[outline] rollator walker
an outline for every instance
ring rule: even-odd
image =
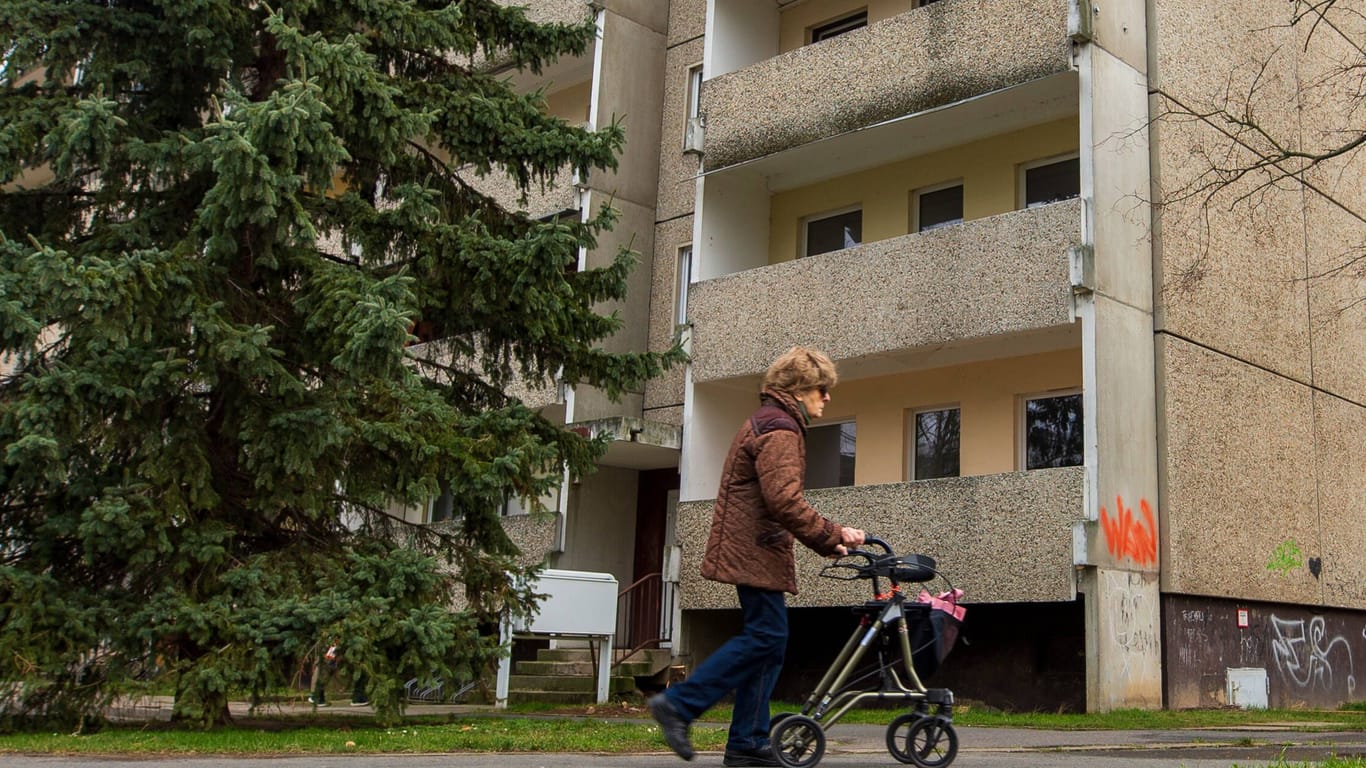
[[[854,608],[860,622],[814,691],[807,698],[800,712],[775,714],[770,732],[773,753],[786,768],[812,768],[824,755],[827,730],[856,705],[868,702],[906,702],[911,710],[894,718],[887,727],[886,747],[897,761],[925,768],[943,768],[955,759],[959,739],[952,724],[953,694],[948,688],[926,688],[920,675],[932,675],[955,642],[964,609],[956,604],[962,590],[953,589],[932,558],[918,554],[898,556],[883,539],[868,537],[864,546],[881,548],[882,553],[857,549],[821,569],[820,577],[847,580],[871,580],[874,599]],[[922,585],[939,579],[950,587],[936,597],[921,588],[916,595],[904,592],[901,585]],[[889,584],[886,592],[881,591],[883,579]]]

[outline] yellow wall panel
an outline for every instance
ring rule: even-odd
[[[1021,164],[1077,150],[1079,129],[1077,118],[1067,118],[849,175],[774,194],[771,199],[769,264],[797,258],[802,242],[801,231],[805,217],[861,205],[863,209],[863,242],[873,242],[907,234],[911,227],[911,202],[914,191],[958,180],[964,184],[964,220],[973,220],[1016,210],[1018,169]]]
[[[588,121],[591,98],[591,81],[586,81],[546,94],[546,112],[574,124],[584,123]]]
[[[1002,359],[847,382],[835,387],[821,423],[855,420],[857,431],[855,484],[860,485],[907,481],[909,449],[913,436],[908,431],[908,415],[914,411],[943,406],[960,407],[960,475],[969,476],[1016,471],[1018,404],[1022,396],[1081,387],[1081,350],[1073,349]]]
[[[780,52],[784,53],[806,45],[809,28],[866,8],[868,13],[868,24],[872,24],[910,10],[914,7],[912,0],[817,0],[789,7],[782,12],[780,18]]]

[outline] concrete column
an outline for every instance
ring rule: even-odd
[[[1162,707],[1160,620],[1158,579],[1157,574],[1097,567],[1083,569],[1080,587],[1085,596],[1087,711],[1102,712],[1123,708],[1158,708]]]
[[[1157,473],[1156,379],[1154,357],[1150,174],[1146,69],[1146,8],[1141,0],[1120,0],[1102,5],[1078,1],[1081,16],[1074,27],[1080,87],[1080,154],[1084,247],[1073,254],[1073,286],[1083,338],[1083,391],[1086,437],[1086,518],[1076,529],[1076,562],[1081,567],[1078,587],[1086,596],[1087,710],[1106,711],[1117,708],[1157,708],[1162,706],[1159,589],[1159,497]]]

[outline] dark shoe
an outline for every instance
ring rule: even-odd
[[[681,758],[688,761],[692,760],[695,754],[688,735],[689,725],[662,693],[650,698],[647,705],[652,716],[660,725],[662,734],[669,747]]]
[[[770,747],[751,749],[727,749],[724,754],[723,765],[732,768],[746,767],[751,768],[767,768],[781,765]]]

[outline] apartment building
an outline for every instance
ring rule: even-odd
[[[608,198],[624,215],[613,236],[646,256],[622,312],[631,327],[613,343],[662,351],[681,334],[692,361],[616,405],[589,391],[544,392],[543,407],[571,428],[615,438],[599,473],[563,487],[551,522],[507,518],[528,553],[545,552],[552,567],[608,572],[660,595],[639,636],[657,635],[685,663],[702,659],[738,626],[734,591],[698,575],[722,461],[735,429],[755,405],[759,380],[771,358],[798,342],[827,351],[842,377],[823,419],[808,432],[808,498],[823,514],[934,558],[971,603],[963,643],[937,680],[965,697],[1003,706],[1084,709],[1238,704],[1331,705],[1357,698],[1355,662],[1366,660],[1366,528],[1356,511],[1366,494],[1366,336],[1362,313],[1329,309],[1365,284],[1307,280],[1360,237],[1346,219],[1293,191],[1267,193],[1277,227],[1247,227],[1236,211],[1202,209],[1197,199],[1158,206],[1165,180],[1181,178],[1208,139],[1195,125],[1162,122],[1156,89],[1196,95],[1218,87],[1227,73],[1296,33],[1266,40],[1267,21],[1285,18],[1285,3],[1051,0],[571,0],[529,3],[541,18],[596,12],[601,32],[595,51],[548,74],[550,108],[598,122],[625,115],[629,143],[616,176],[562,184],[535,214],[588,210]],[[867,584],[817,579],[820,559],[802,550],[783,695],[799,696],[829,661]],[[1265,76],[1292,103],[1321,62],[1307,56]],[[1315,131],[1324,115],[1302,108],[1285,117]],[[1341,182],[1338,192],[1359,204],[1364,193]],[[613,241],[584,261],[610,257]]]

